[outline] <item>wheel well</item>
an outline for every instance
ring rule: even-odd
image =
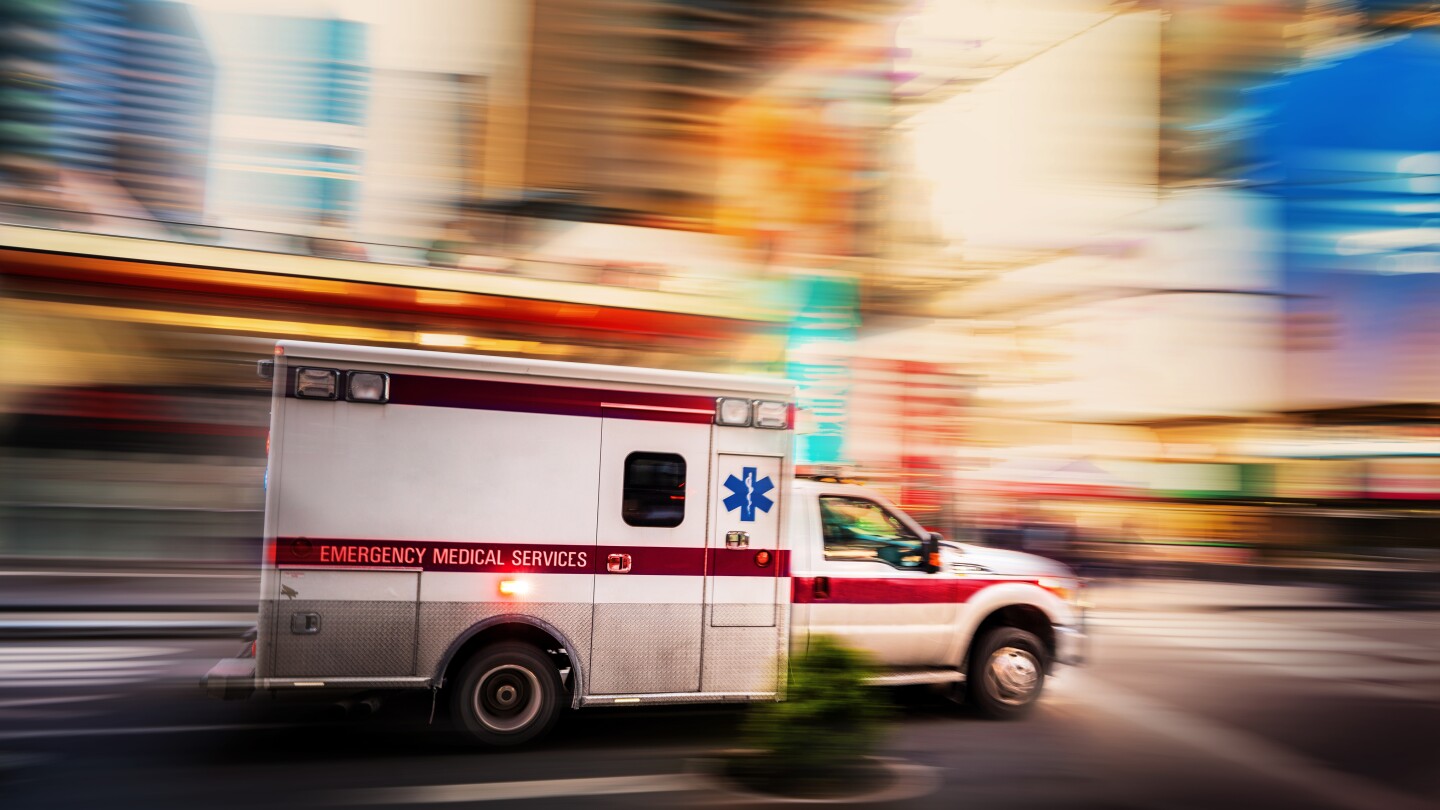
[[[570,674],[565,680],[566,690],[573,693],[576,685],[577,677],[568,648],[562,640],[541,627],[523,622],[504,622],[485,627],[468,638],[457,648],[447,661],[442,677],[442,685],[448,684],[475,653],[492,644],[505,641],[515,641],[528,643],[542,650],[552,661],[559,670],[570,669]]]
[[[1032,633],[1040,639],[1045,649],[1047,670],[1056,658],[1056,638],[1053,626],[1048,617],[1041,609],[1031,605],[1014,604],[1000,608],[990,613],[977,627],[970,641],[970,648],[967,652],[964,664],[968,670],[970,653],[978,642],[991,630],[998,627],[1014,627]]]

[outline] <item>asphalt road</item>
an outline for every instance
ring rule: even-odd
[[[884,753],[931,767],[938,783],[932,793],[906,806],[1141,808],[1419,808],[1440,804],[1440,611],[1375,611],[1332,602],[1326,593],[1301,589],[1174,583],[1096,588],[1091,667],[1061,670],[1040,710],[1022,723],[988,723],[915,691],[893,695],[901,704]],[[695,759],[736,744],[743,708],[593,710],[568,715],[544,746],[524,751],[476,752],[427,722],[428,700],[389,701],[375,716],[359,716],[328,704],[212,701],[199,693],[194,680],[217,658],[233,654],[236,641],[116,639],[63,641],[20,639],[0,642],[0,795],[6,808],[463,806],[582,807],[684,806],[729,801],[692,772]]]

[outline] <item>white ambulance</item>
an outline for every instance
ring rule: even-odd
[[[1029,555],[944,542],[872,490],[844,483],[793,479],[794,386],[780,380],[301,342],[281,342],[267,368],[273,380],[259,621],[255,641],[241,657],[222,661],[204,678],[217,695],[240,698],[258,690],[372,691],[425,688],[448,700],[457,726],[483,744],[514,745],[545,734],[564,708],[783,699],[787,658],[821,633],[868,652],[886,669],[880,684],[947,683],[989,715],[1017,716],[1033,705],[1054,662],[1076,662],[1083,642],[1079,580],[1061,564]]]

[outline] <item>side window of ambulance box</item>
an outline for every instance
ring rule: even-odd
[[[820,500],[825,559],[835,561],[871,561],[882,562],[899,569],[920,569],[925,563],[921,538],[877,503],[863,499],[837,496],[823,496]]]
[[[629,526],[671,528],[681,525],[684,518],[686,498],[686,463],[683,457],[677,454],[649,452],[632,452],[625,458],[622,503],[622,517]]]

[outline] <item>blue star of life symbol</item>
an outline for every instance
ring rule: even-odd
[[[727,512],[739,509],[741,522],[754,522],[756,508],[767,513],[774,505],[772,500],[764,494],[775,488],[769,476],[756,480],[757,467],[742,467],[742,479],[731,474],[723,484],[732,494],[722,500]]]

